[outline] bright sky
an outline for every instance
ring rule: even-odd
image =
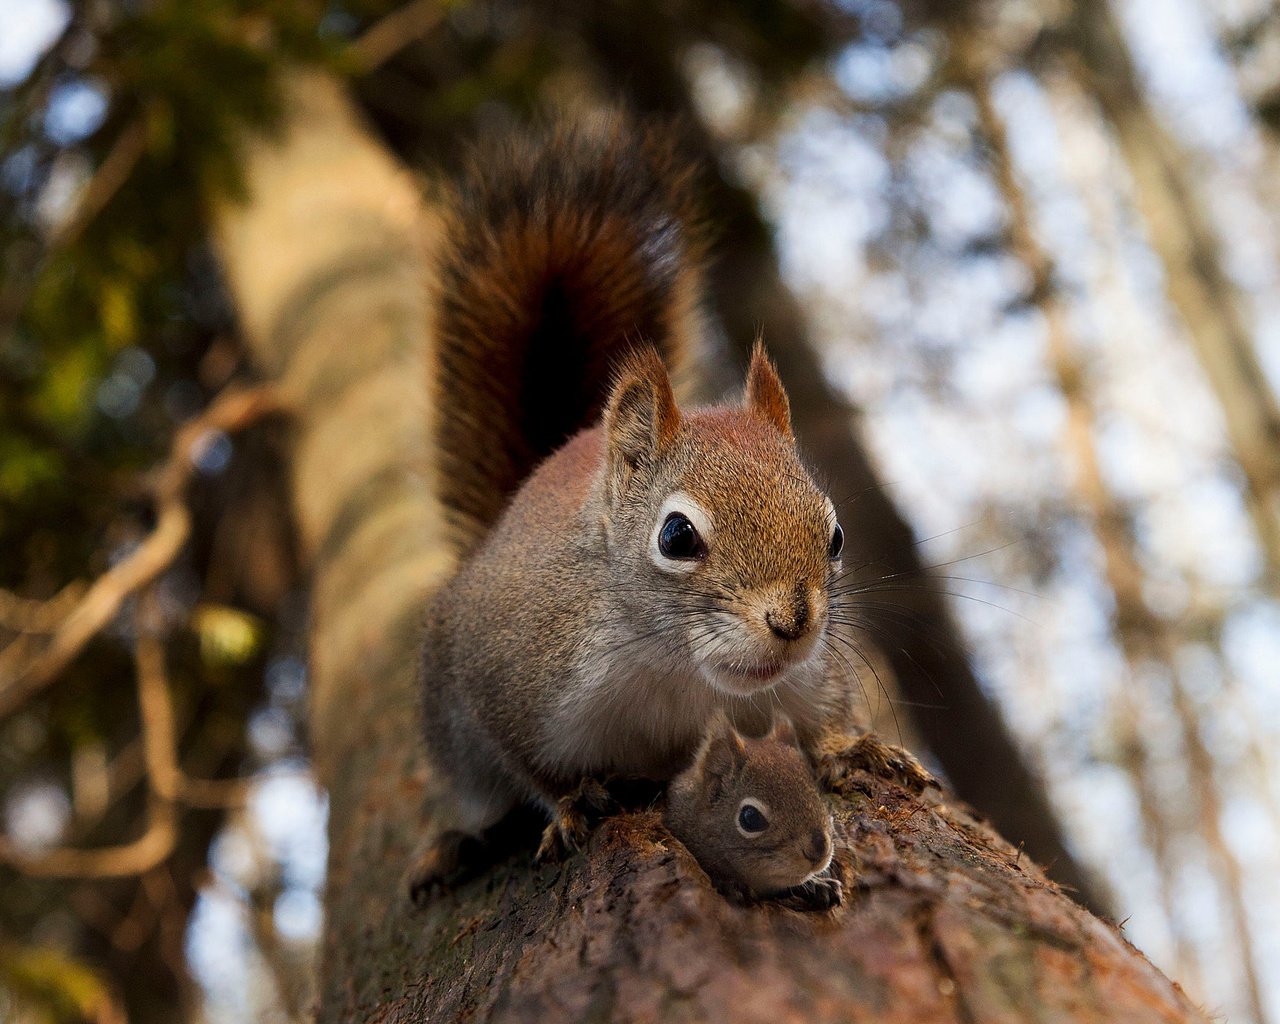
[[[12,85],[26,76],[44,51],[55,41],[65,25],[69,14],[66,4],[59,0],[0,0],[0,87]]]

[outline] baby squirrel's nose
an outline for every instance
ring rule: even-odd
[[[819,829],[815,829],[812,834],[808,845],[804,851],[806,857],[815,866],[826,860],[830,852],[828,838],[825,832]]]
[[[766,611],[765,621],[773,634],[783,640],[794,641],[804,634],[810,618],[809,604],[803,593],[797,591],[789,607],[773,607]]]

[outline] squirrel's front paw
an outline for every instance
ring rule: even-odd
[[[823,912],[830,911],[843,904],[844,892],[843,872],[837,862],[833,861],[827,871],[803,884],[786,891],[775,899],[779,904],[790,909],[803,912]]]
[[[822,877],[814,880],[806,884],[812,887],[811,891],[810,906],[816,910],[831,910],[841,905],[843,901],[843,884],[839,879],[832,877]]]
[[[902,748],[885,743],[874,734],[868,733],[852,739],[843,748],[820,755],[817,766],[819,781],[827,790],[839,793],[846,792],[853,772],[863,770],[887,779],[897,779],[918,794],[930,786],[938,787],[938,782],[911,753]]]
[[[554,818],[544,829],[540,843],[535,855],[535,863],[555,863],[582,848],[590,834],[590,827],[586,816],[571,797],[564,797],[558,803]]]
[[[562,797],[557,801],[552,820],[544,830],[535,858],[535,863],[550,863],[559,861],[583,848],[592,830],[591,818],[607,811],[613,806],[613,801],[606,788],[599,780],[589,777],[584,779],[574,791]]]

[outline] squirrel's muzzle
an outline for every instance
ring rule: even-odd
[[[786,600],[774,601],[765,613],[765,621],[773,635],[785,641],[794,641],[804,636],[811,622],[812,614],[808,598],[802,587],[798,587]]]
[[[813,866],[825,865],[831,854],[831,848],[829,838],[824,831],[815,828],[808,843],[803,852],[805,856]]]

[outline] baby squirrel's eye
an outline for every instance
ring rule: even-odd
[[[696,559],[705,556],[706,549],[698,532],[689,518],[678,512],[673,512],[666,519],[659,536],[659,550],[664,557],[675,559]]]
[[[842,551],[844,544],[844,533],[838,521],[834,527],[828,550],[828,557],[833,560],[839,557]]]
[[[768,820],[758,807],[750,803],[744,803],[739,810],[738,821],[739,828],[746,834],[753,835],[763,832],[768,826]]]

